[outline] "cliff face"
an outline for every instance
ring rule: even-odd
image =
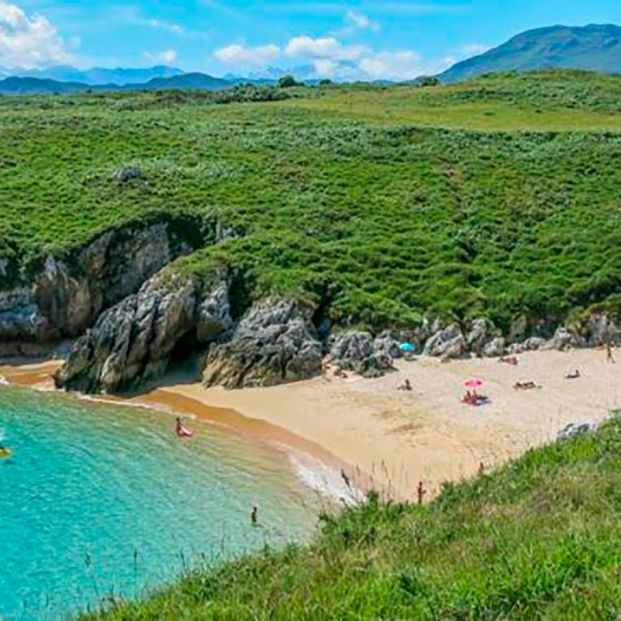
[[[20,286],[0,292],[0,355],[18,355],[36,346],[45,348],[63,339],[77,337],[94,323],[101,312],[132,294],[150,277],[176,257],[188,251],[192,248],[169,223],[159,223],[143,228],[130,227],[104,233],[69,260],[48,256],[29,286]]]
[[[87,392],[115,392],[131,390],[150,380],[157,378],[165,372],[175,349],[187,337],[195,344],[208,344],[226,332],[231,324],[227,297],[220,295],[227,285],[224,279],[206,291],[192,279],[177,278],[169,282],[158,274],[146,283],[137,294],[130,295],[117,305],[103,313],[93,328],[77,341],[69,358],[56,377],[57,386]]]

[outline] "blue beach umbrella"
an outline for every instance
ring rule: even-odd
[[[401,352],[406,353],[411,353],[415,352],[416,348],[414,344],[407,342],[399,345],[399,348]]]

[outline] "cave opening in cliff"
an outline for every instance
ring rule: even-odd
[[[188,375],[195,379],[199,379],[202,371],[202,361],[204,357],[205,348],[199,345],[197,338],[196,330],[191,330],[178,340],[169,358],[168,369],[168,373],[179,373],[184,375]]]

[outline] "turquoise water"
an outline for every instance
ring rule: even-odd
[[[97,606],[109,593],[131,597],[170,580],[189,567],[257,549],[266,543],[279,544],[308,537],[316,523],[317,499],[300,485],[288,466],[287,457],[250,439],[211,426],[192,423],[199,435],[191,441],[179,441],[172,433],[174,418],[156,411],[104,405],[62,396],[0,386],[0,443],[15,449],[11,460],[0,460],[0,619],[55,619],[89,606]],[[252,528],[249,517],[252,506],[258,504],[262,526]]]

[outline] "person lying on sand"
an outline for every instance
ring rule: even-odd
[[[578,379],[581,377],[581,374],[579,370],[575,370],[573,373],[569,373],[565,375],[565,379],[569,380],[573,380]]]
[[[508,364],[514,366],[518,366],[519,362],[518,358],[514,356],[508,357],[503,356],[499,358],[498,362]]]
[[[519,390],[532,390],[540,388],[536,383],[532,381],[527,381],[529,382],[518,382],[514,385],[514,389]]]
[[[408,392],[413,390],[411,383],[409,379],[405,379],[403,383],[398,387],[398,390],[403,391],[408,391]]]
[[[462,399],[462,403],[467,405],[474,406],[479,406],[484,405],[490,403],[489,398],[474,392],[467,391],[465,395]]]

